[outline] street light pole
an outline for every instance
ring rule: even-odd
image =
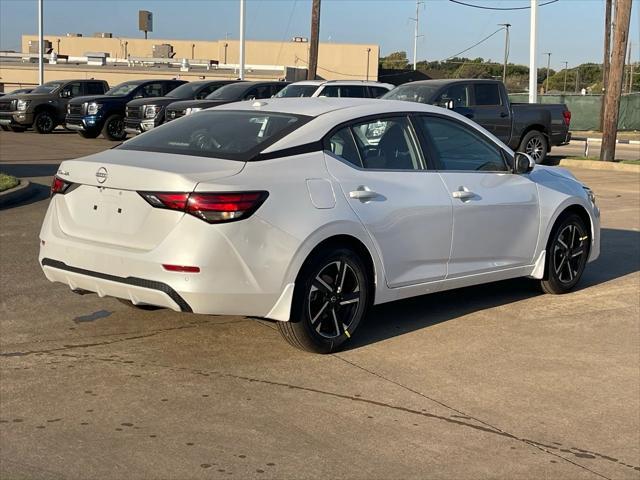
[[[44,82],[44,58],[43,17],[43,0],[38,0],[38,42],[39,46],[38,53],[39,51],[38,61],[39,59],[38,77],[39,85],[42,85]]]
[[[547,52],[543,54],[548,56],[547,66],[546,79],[546,85],[544,93],[547,94],[549,90],[549,83],[550,63],[550,59],[552,54],[551,52]]]
[[[244,81],[245,59],[245,0],[240,0],[240,28],[239,57],[239,79]]]
[[[419,7],[424,1],[416,0],[416,16],[413,20],[415,21],[414,36],[413,62],[413,71],[417,70],[417,50],[418,38],[422,35],[419,35]]]
[[[536,54],[537,46],[537,20],[538,0],[531,0],[530,37],[530,52],[529,75],[529,103],[537,103],[537,52]]]
[[[367,56],[366,75],[366,81],[370,80],[369,79],[369,74],[370,56],[371,48],[367,48]]]
[[[568,62],[566,61],[564,61],[565,66],[564,77],[564,81],[563,94],[566,94],[567,76],[568,66]]]
[[[499,24],[499,26],[504,26],[505,28],[505,46],[504,55],[503,76],[502,80],[506,85],[506,78],[507,66],[509,50],[509,29],[511,25],[512,24],[506,23],[504,24]]]

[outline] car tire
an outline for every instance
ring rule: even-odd
[[[544,278],[541,281],[541,288],[545,293],[554,294],[563,294],[572,290],[579,281],[584,271],[589,253],[590,239],[590,231],[584,220],[578,215],[570,214],[559,219],[555,225],[548,243]]]
[[[352,337],[361,321],[366,315],[372,296],[372,284],[366,267],[361,258],[352,250],[345,248],[328,248],[317,251],[306,261],[296,281],[290,321],[277,322],[277,328],[285,340],[291,345],[303,351],[326,354],[334,352]]]
[[[56,122],[54,117],[50,112],[45,110],[40,112],[35,115],[33,127],[34,127],[35,131],[41,134],[50,134],[56,127]]]
[[[9,130],[15,133],[22,133],[26,131],[26,127],[19,126],[15,126],[11,125],[13,126],[9,126]]]
[[[518,151],[529,154],[538,165],[545,161],[549,149],[547,140],[542,132],[535,130],[530,130],[522,139]]]
[[[9,126],[5,125],[0,125],[0,129],[2,129],[4,131],[10,131],[10,130]]]
[[[113,114],[107,118],[103,127],[102,132],[103,136],[108,139],[114,141],[122,141],[126,139],[127,135],[125,130],[124,119],[122,115],[117,114]]]
[[[97,130],[90,130],[78,131],[78,132],[83,138],[92,139],[97,138],[100,134],[101,133],[99,129],[95,129]]]

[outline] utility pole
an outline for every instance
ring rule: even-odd
[[[307,80],[315,80],[317,71],[318,63],[319,38],[320,18],[320,0],[313,0],[312,5],[311,31],[308,67]]]
[[[631,12],[632,0],[617,0],[615,11],[615,29],[613,39],[613,44],[607,90],[605,92],[604,105],[603,135],[600,156],[601,161],[614,161],[617,135],[617,127],[622,86],[625,56],[627,47]]]
[[[43,17],[43,0],[38,0],[38,42],[39,46],[38,53],[39,51],[38,61],[38,77],[39,85],[42,85],[44,82],[44,58]]]
[[[578,93],[579,93],[579,80],[580,68],[579,64],[576,68],[575,87],[575,92]]]
[[[497,25],[505,27],[505,44],[504,55],[503,76],[502,80],[506,85],[506,76],[508,59],[509,49],[509,29],[511,25],[512,24],[506,23],[504,24],[499,24]]]
[[[537,21],[538,0],[531,0],[530,25],[530,52],[529,75],[529,103],[537,103]]]
[[[605,23],[604,46],[603,73],[602,71],[603,94],[606,92],[608,84],[608,78],[610,66],[610,54],[611,32],[612,0],[605,0]],[[602,131],[604,118],[604,94],[602,100],[600,114],[600,128]]]
[[[551,52],[547,52],[543,54],[548,56],[547,66],[546,79],[546,85],[544,93],[547,94],[549,90],[549,85],[550,65],[550,59],[552,54]]]
[[[629,66],[629,84],[628,93],[631,93],[632,89],[633,78],[633,74],[632,53],[632,42],[629,42],[628,49],[628,59],[627,63]]]
[[[564,80],[563,95],[566,95],[567,79],[568,66],[568,62],[566,61],[562,62],[565,64],[564,75]]]
[[[245,59],[245,0],[240,0],[240,30],[239,37],[240,35],[239,48],[239,79],[244,81]]]
[[[370,56],[371,48],[367,48],[366,50],[367,54],[366,73],[366,81],[370,80],[369,79],[369,74]]]
[[[419,7],[424,1],[416,0],[416,17],[411,19],[415,21],[414,36],[413,62],[413,70],[415,71],[417,68],[417,48],[418,38],[422,35],[419,35]]]

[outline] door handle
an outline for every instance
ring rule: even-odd
[[[365,186],[361,186],[356,190],[348,192],[350,198],[359,200],[364,201],[370,200],[377,197],[378,193],[369,189],[369,188]]]
[[[462,200],[467,200],[475,196],[475,193],[467,190],[465,189],[461,189],[453,192],[452,193],[453,198],[461,199]]]

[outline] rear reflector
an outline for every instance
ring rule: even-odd
[[[198,273],[200,272],[200,268],[196,266],[187,266],[177,265],[163,264],[163,268],[168,271],[176,272],[191,273]]]
[[[69,188],[73,183],[67,182],[54,175],[51,186],[50,193],[51,196],[58,193],[62,194],[66,193]]]
[[[235,221],[247,218],[259,208],[269,195],[267,191],[253,191],[249,192],[183,193],[170,193],[138,192],[152,207],[181,211],[192,215],[210,223],[219,223]]]

